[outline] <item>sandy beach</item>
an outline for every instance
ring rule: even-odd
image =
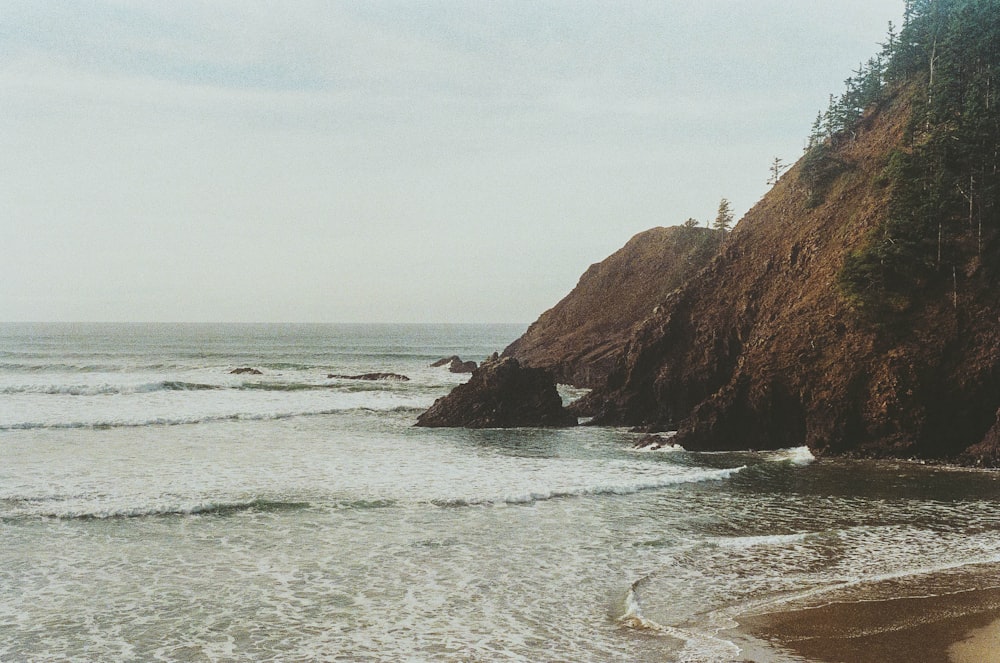
[[[1000,589],[992,588],[937,596],[853,602],[836,602],[812,608],[770,613],[741,618],[741,630],[751,638],[742,642],[745,660],[766,663],[775,660],[777,653],[761,645],[761,640],[776,648],[783,659],[828,663],[901,663],[905,662],[1000,663]]]
[[[995,663],[1000,662],[1000,618],[985,627],[973,631],[967,634],[966,638],[952,645],[948,650],[949,660],[955,663]]]

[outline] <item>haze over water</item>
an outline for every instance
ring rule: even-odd
[[[804,448],[766,453],[703,454],[635,451],[637,435],[620,429],[514,430],[414,429],[416,415],[465,378],[428,364],[452,353],[477,361],[510,343],[524,328],[511,325],[3,325],[0,332],[0,660],[329,661],[738,661],[740,641],[725,631],[743,615],[776,609],[912,595],[945,594],[1000,584],[1000,487],[994,473],[911,465],[815,460]],[[409,382],[328,379],[327,374],[405,373]],[[261,369],[261,376],[230,374],[243,365]]]

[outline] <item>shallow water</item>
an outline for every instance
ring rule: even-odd
[[[518,326],[2,325],[0,334],[0,660],[563,661],[729,661],[741,655],[724,631],[740,614],[840,600],[865,600],[881,593],[953,592],[993,577],[988,565],[1000,563],[1000,485],[994,473],[908,465],[813,460],[806,450],[726,454],[635,451],[633,434],[616,429],[470,431],[413,428],[416,415],[464,378],[428,365],[444,355],[479,360],[519,335]],[[406,373],[410,382],[329,380],[326,374]],[[229,374],[240,365],[260,368],[262,376]]]

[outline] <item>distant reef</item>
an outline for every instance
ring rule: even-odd
[[[883,53],[848,81],[848,90],[817,121],[805,155],[783,175],[776,165],[773,187],[725,237],[689,227],[658,228],[636,236],[619,252],[589,269],[571,294],[546,313],[503,353],[527,365],[550,369],[560,381],[593,388],[574,408],[593,415],[595,424],[631,426],[649,432],[678,430],[671,441],[693,450],[769,449],[807,445],[815,454],[927,459],[995,466],[1000,464],[1000,155],[1000,27],[991,4],[969,0],[944,0],[915,6],[902,32],[888,40]]]

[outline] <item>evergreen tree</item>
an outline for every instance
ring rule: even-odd
[[[976,272],[974,266],[1000,238],[1000,116],[997,73],[1000,67],[1000,0],[908,0],[900,36],[894,40],[892,30],[882,77],[888,86],[907,91],[913,102],[907,145],[892,155],[884,173],[889,198],[888,213],[866,245],[849,257],[839,275],[843,294],[861,309],[879,315],[905,312],[913,293],[935,287],[949,296],[957,307],[959,274]]]
[[[719,205],[718,212],[712,227],[716,230],[720,231],[723,237],[728,233],[731,228],[733,220],[733,214],[731,210],[731,204],[726,198],[722,198]]]
[[[775,157],[769,169],[770,171],[770,176],[767,182],[768,185],[773,186],[777,184],[782,174],[788,167],[784,164],[782,159],[778,157]]]

